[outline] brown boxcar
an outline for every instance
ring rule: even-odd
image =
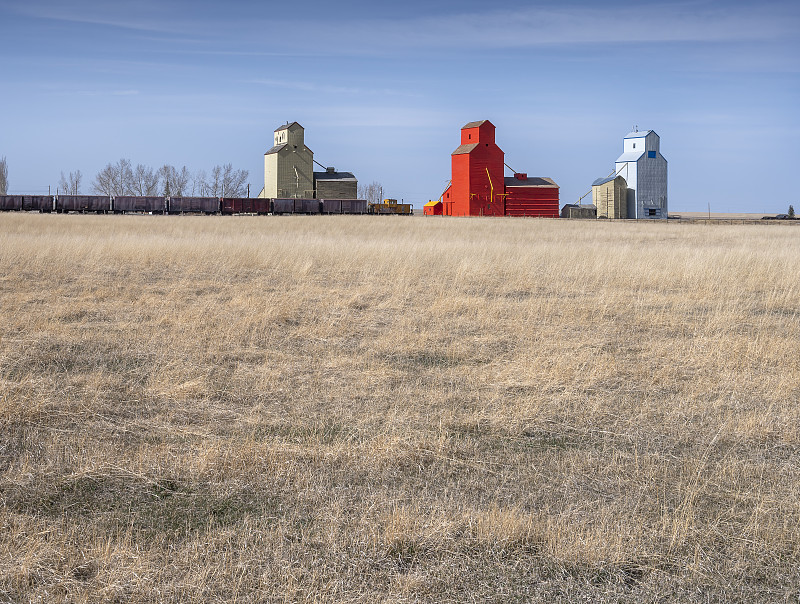
[[[224,215],[243,213],[243,199],[239,198],[222,198],[220,201],[220,212]]]
[[[154,196],[119,196],[114,198],[113,203],[113,208],[114,212],[132,212],[155,213],[163,214],[166,206],[166,201],[164,197]]]
[[[262,198],[222,198],[220,203],[221,205],[221,212],[224,214],[253,214],[251,213],[265,214],[269,212],[269,200]]]
[[[294,199],[294,214],[320,214],[320,202],[316,199]]]
[[[203,213],[207,214],[218,213],[220,210],[220,199],[216,197],[169,197],[168,210],[170,214],[183,213]]]
[[[342,210],[342,203],[340,199],[321,199],[322,209],[322,213],[327,214],[341,214]]]
[[[21,210],[22,206],[23,196],[17,195],[2,195],[0,198],[0,211],[10,211]]]
[[[109,196],[93,195],[58,195],[56,198],[56,210],[59,212],[90,212],[105,213],[111,211],[111,199]]]
[[[22,198],[22,211],[36,211],[48,213],[53,211],[53,197],[49,195],[23,195]]]
[[[271,200],[266,198],[253,198],[248,201],[252,201],[253,212],[257,214],[267,214],[271,212]]]
[[[273,214],[289,214],[294,213],[294,199],[282,199],[273,199],[272,204],[273,208],[272,209]]]
[[[367,200],[341,200],[341,212],[344,214],[365,214],[367,211]]]

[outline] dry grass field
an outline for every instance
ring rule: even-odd
[[[0,602],[797,602],[800,595],[800,230],[787,225],[716,226],[518,219],[462,219],[375,217],[157,217],[0,214]]]

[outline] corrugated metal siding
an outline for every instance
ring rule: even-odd
[[[559,214],[559,187],[506,187],[505,216],[520,216],[557,218]]]

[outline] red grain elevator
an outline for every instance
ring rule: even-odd
[[[503,198],[504,194],[504,152],[495,144],[495,126],[488,120],[467,123],[461,130],[461,145],[451,154],[452,174],[452,181],[443,198],[443,214],[454,216],[504,216]]]
[[[551,178],[528,178],[526,174],[516,174],[508,179],[504,177],[504,154],[495,141],[495,126],[488,120],[467,123],[461,130],[461,145],[451,154],[452,182],[442,195],[442,214],[450,216],[520,216],[559,217],[559,187]]]

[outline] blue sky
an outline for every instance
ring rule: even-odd
[[[800,7],[797,2],[727,2],[698,0],[630,3],[427,1],[409,0],[388,5],[372,1],[273,3],[147,0],[137,2],[0,0],[0,28],[3,32],[0,107],[0,156],[7,156],[11,192],[41,192],[57,185],[61,171],[82,170],[85,193],[101,167],[122,158],[156,167],[168,163],[194,171],[225,163],[249,170],[253,195],[263,186],[263,153],[271,146],[273,129],[290,120],[306,127],[306,142],[321,163],[354,172],[361,182],[380,181],[387,194],[419,205],[439,196],[450,175],[450,154],[460,142],[459,127],[472,120],[489,119],[497,126],[497,141],[514,170],[554,178],[561,186],[561,203],[573,202],[590,189],[591,181],[612,171],[624,137],[634,126],[657,131],[669,166],[669,210],[781,212],[791,203],[800,207],[800,188],[792,178],[800,159]]]

